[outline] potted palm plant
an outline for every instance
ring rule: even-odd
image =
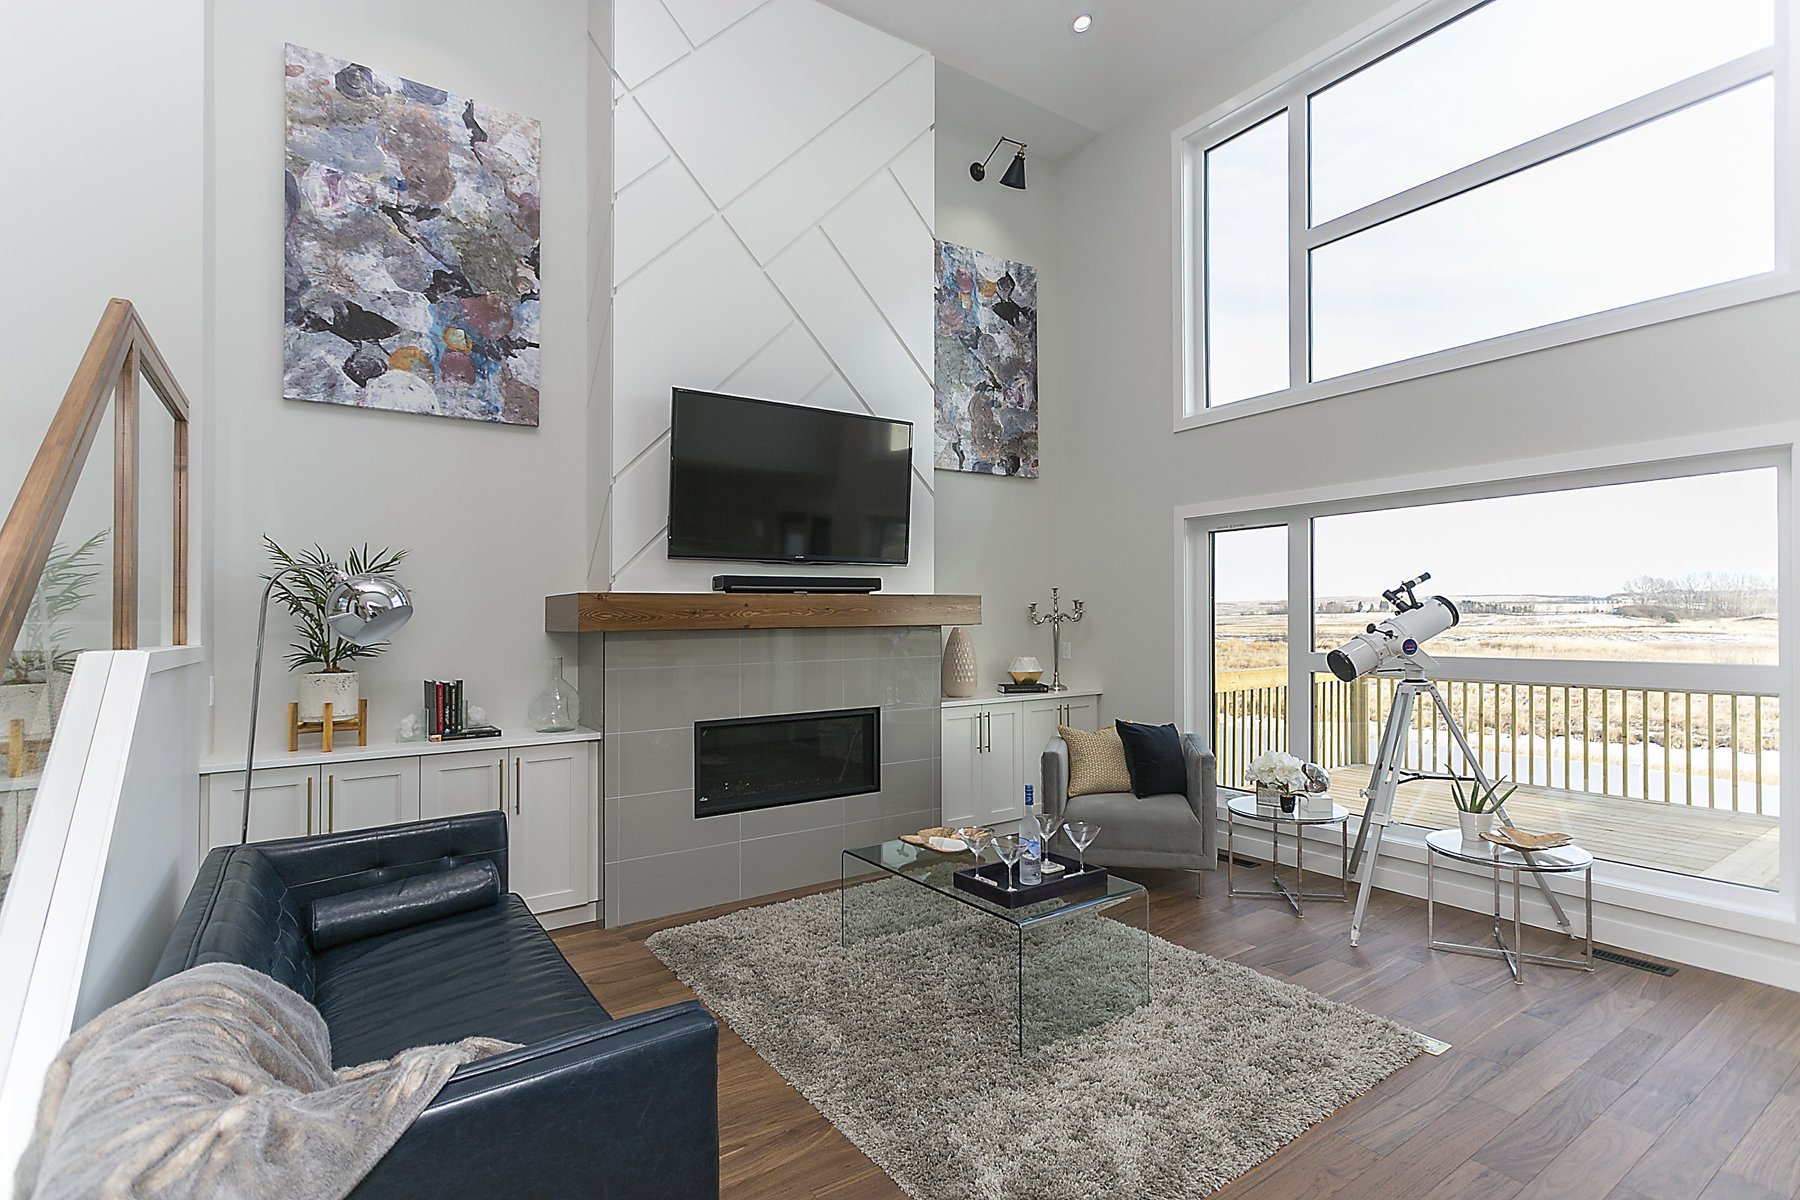
[[[300,721],[321,722],[326,704],[331,704],[334,718],[354,716],[361,698],[358,672],[346,665],[383,654],[386,642],[360,646],[337,636],[326,622],[327,601],[340,580],[339,564],[318,545],[293,555],[265,534],[264,543],[275,570],[262,578],[275,578],[272,595],[281,603],[293,621],[296,638],[285,657],[291,671],[314,665],[320,669],[301,676],[298,696]],[[360,550],[352,549],[341,561],[344,575],[387,574],[405,558],[408,551],[386,549],[372,553],[366,544]]]
[[[1457,810],[1462,839],[1466,843],[1473,843],[1479,840],[1481,834],[1490,831],[1493,827],[1495,813],[1517,789],[1516,784],[1501,795],[1498,788],[1507,781],[1502,778],[1484,786],[1480,781],[1475,781],[1466,793],[1458,780],[1451,780],[1453,797]]]

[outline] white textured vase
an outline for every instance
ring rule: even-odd
[[[1460,830],[1465,849],[1479,849],[1481,833],[1492,831],[1494,823],[1494,813],[1474,813],[1458,810],[1458,817]]]
[[[977,683],[977,662],[971,639],[963,628],[953,628],[946,642],[942,659],[941,688],[944,697],[965,698],[974,695]]]
[[[359,675],[353,671],[321,671],[300,676],[299,686],[299,720],[306,722],[322,722],[324,706],[328,703],[332,706],[334,720],[348,719],[357,715],[360,698]]]

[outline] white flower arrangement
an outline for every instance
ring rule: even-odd
[[[1269,751],[1260,755],[1250,763],[1245,773],[1248,781],[1254,785],[1276,788],[1286,793],[1295,793],[1307,790],[1308,782],[1303,761],[1292,755],[1277,751]]]

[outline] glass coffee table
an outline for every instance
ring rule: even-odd
[[[1019,1051],[1046,1044],[1134,1011],[1149,1000],[1148,893],[1143,886],[1109,873],[1104,883],[1012,910],[954,887],[954,872],[975,865],[972,854],[946,854],[896,840],[842,852],[840,894],[841,942],[848,948],[871,940],[942,926],[1009,980]]]

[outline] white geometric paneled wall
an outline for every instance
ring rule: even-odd
[[[667,560],[669,390],[679,386],[911,420],[915,425],[910,565],[872,569],[892,592],[933,591],[932,369],[933,61],[925,52],[811,0],[615,0],[610,68],[614,74],[611,357],[611,493],[604,520],[610,531],[611,587],[623,591],[705,591],[714,573],[757,567]]]

